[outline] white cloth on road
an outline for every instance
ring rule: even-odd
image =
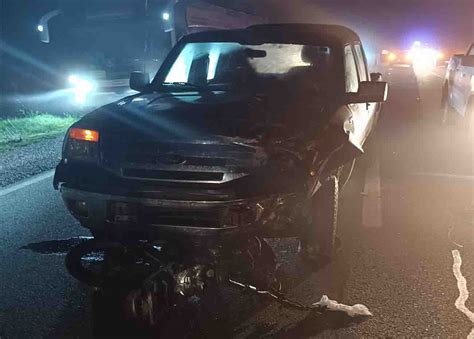
[[[334,300],[329,299],[327,295],[323,295],[319,302],[312,304],[316,306],[325,308],[330,311],[336,311],[345,312],[348,316],[352,317],[363,316],[371,316],[373,315],[365,305],[360,304],[356,304],[352,306],[341,304]]]

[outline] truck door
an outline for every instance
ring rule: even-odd
[[[470,96],[471,88],[471,84],[472,70],[468,67],[462,65],[462,57],[454,72],[454,78],[450,98],[450,102],[453,107],[463,116]],[[474,44],[469,50],[466,56],[474,56]]]
[[[470,66],[465,66],[461,65],[460,74],[461,81],[460,82],[460,94],[461,98],[460,103],[462,110],[462,114],[465,114],[471,95],[473,91],[474,79],[474,67]],[[474,43],[468,51],[465,58],[474,58]]]
[[[360,82],[365,81],[370,81],[370,78],[367,66],[367,60],[361,43],[355,43],[354,48],[357,65],[358,73]],[[379,103],[367,103],[365,105],[368,122],[367,125],[366,136],[367,138],[368,134],[376,120],[376,116],[378,108]]]
[[[462,80],[461,73],[461,67],[460,63],[459,63],[453,72],[454,72],[453,76],[453,80],[450,94],[449,98],[450,104],[457,112],[461,112],[461,103],[462,99],[461,90],[462,86],[461,84]]]
[[[367,104],[363,103],[359,103],[357,104],[350,104],[349,107],[352,113],[352,120],[353,130],[349,137],[351,142],[357,147],[361,149],[368,133],[369,113],[368,114]],[[345,69],[345,79],[346,93],[357,93],[359,86],[359,72],[352,44],[344,47]]]

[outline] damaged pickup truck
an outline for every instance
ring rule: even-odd
[[[302,24],[253,25],[247,29],[203,32],[184,37],[172,50],[151,82],[146,74],[134,72],[129,85],[140,93],[102,107],[85,116],[68,130],[64,143],[62,159],[56,170],[53,187],[60,190],[65,203],[71,214],[99,240],[121,242],[136,240],[150,243],[169,240],[184,244],[217,244],[237,247],[249,240],[275,237],[299,237],[304,253],[317,260],[331,258],[335,253],[339,181],[345,181],[343,167],[350,166],[355,158],[363,154],[365,142],[374,128],[388,89],[378,74],[369,74],[361,40],[356,33],[342,26]]]

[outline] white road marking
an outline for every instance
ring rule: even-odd
[[[51,170],[40,174],[24,180],[20,182],[7,187],[1,190],[0,191],[0,197],[1,197],[29,186],[36,183],[47,179],[53,176],[54,174],[54,170]]]
[[[474,181],[474,176],[470,175],[461,175],[445,173],[434,173],[416,172],[418,173],[413,173],[410,175],[417,176],[426,176],[444,178],[448,179],[452,179],[468,181]]]
[[[462,274],[461,270],[462,260],[459,250],[453,250],[452,254],[454,262],[453,263],[453,272],[455,277],[457,281],[457,285],[459,292],[459,297],[456,299],[455,304],[456,308],[468,317],[469,320],[473,323],[473,327],[471,331],[467,337],[467,339],[474,339],[474,313],[467,308],[465,304],[469,296],[469,292],[467,288],[467,283],[465,278]]]
[[[380,168],[378,159],[376,159],[371,167],[367,170],[363,195],[362,225],[367,227],[374,228],[382,227],[381,191]]]

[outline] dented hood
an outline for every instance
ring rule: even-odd
[[[217,136],[233,137],[249,139],[258,139],[268,133],[292,134],[296,131],[301,132],[301,128],[307,127],[303,112],[309,109],[301,101],[296,105],[286,98],[282,103],[281,98],[273,97],[267,93],[258,94],[241,91],[209,91],[203,92],[189,91],[187,92],[147,93],[128,97],[100,108],[86,116],[78,122],[78,126],[99,130],[102,135],[113,134],[131,138],[138,134],[142,136],[161,139],[200,139],[204,137]],[[319,104],[313,104],[312,111],[320,109]],[[289,123],[287,117],[292,116]]]

